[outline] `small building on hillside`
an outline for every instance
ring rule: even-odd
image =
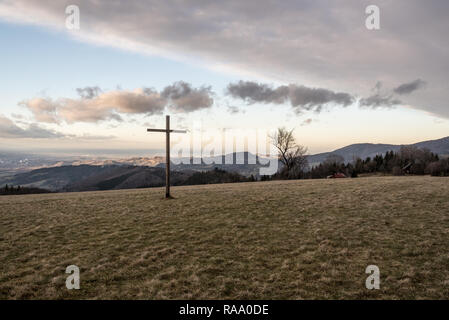
[[[347,176],[345,174],[341,173],[335,173],[332,175],[330,175],[326,177],[327,179],[340,178],[347,178]]]

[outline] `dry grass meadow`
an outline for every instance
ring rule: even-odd
[[[162,188],[148,189],[0,197],[0,299],[350,299],[449,299],[449,179],[426,177],[371,177],[354,179],[284,181],[180,187],[173,188],[174,200],[164,200]],[[67,290],[65,286],[65,268],[73,263],[81,269],[81,290]],[[365,285],[365,268],[372,263],[380,267],[381,290],[366,290]]]

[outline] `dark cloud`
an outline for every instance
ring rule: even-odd
[[[87,99],[91,99],[98,96],[102,91],[98,86],[93,86],[95,87],[91,87],[77,88],[76,90],[77,92],[82,98]]]
[[[251,104],[256,103],[267,103],[282,104],[288,100],[297,113],[303,110],[312,110],[320,112],[323,106],[329,104],[337,104],[345,107],[353,103],[355,99],[351,94],[340,92],[335,92],[327,89],[319,88],[310,88],[293,84],[287,86],[283,85],[275,88],[269,85],[250,81],[240,81],[237,83],[232,83],[228,85],[226,93],[232,97],[241,99]]]
[[[62,138],[82,140],[90,141],[109,140],[116,138],[115,136],[111,135],[106,136],[100,135],[93,135],[85,133],[81,135],[67,134],[62,133],[54,130],[47,129],[42,127],[38,124],[34,123],[26,123],[24,128],[20,127],[10,119],[4,116],[0,115],[0,138],[13,139],[27,138],[30,139],[58,139]]]
[[[24,129],[18,126],[12,121],[4,116],[0,115],[0,138],[27,138],[44,139],[48,139],[61,138],[66,136],[61,133],[43,128],[36,124],[31,124],[26,128]]]
[[[287,86],[281,86],[274,89],[270,85],[249,81],[240,81],[237,83],[232,83],[227,86],[227,93],[231,96],[235,98],[239,98],[246,101],[251,104],[256,102],[261,103],[274,103],[279,104],[283,103],[288,99],[289,89]]]
[[[381,30],[372,32],[366,29],[364,22],[366,16],[364,10],[371,2],[367,0],[333,1],[243,1],[239,0],[217,1],[146,1],[124,0],[110,1],[78,0],[82,17],[82,27],[76,34],[77,39],[165,57],[201,63],[207,67],[219,67],[234,74],[254,74],[284,82],[303,83],[306,78],[324,88],[337,88],[341,91],[367,96],[371,94],[372,79],[381,79],[385,87],[394,87],[404,79],[412,79],[417,74],[430,83],[441,84],[417,95],[407,96],[407,103],[421,109],[449,117],[447,103],[449,96],[447,55],[449,44],[447,40],[449,0],[435,0],[428,2],[417,0],[376,1],[381,9]],[[29,22],[66,30],[61,15],[69,1],[40,0],[0,1],[0,19]]]
[[[359,102],[360,107],[373,108],[373,109],[381,107],[392,107],[396,105],[400,105],[402,102],[398,99],[394,98],[393,95],[383,95],[379,93],[378,93],[368,97],[360,99]]]
[[[347,93],[339,92],[335,92],[327,89],[319,88],[310,88],[303,86],[289,85],[289,94],[291,103],[293,107],[299,107],[300,109],[313,110],[320,111],[323,105],[331,103],[339,105],[346,107],[353,103],[355,99],[353,96]]]
[[[209,108],[212,106],[214,101],[212,97],[213,94],[210,86],[207,87],[205,86],[198,88],[194,88],[188,83],[182,81],[178,81],[173,84],[166,87],[164,89],[161,93],[161,97],[167,100],[170,105],[171,109],[177,112],[191,112],[202,109]]]
[[[153,115],[162,114],[167,106],[178,112],[192,112],[197,110],[211,107],[213,103],[212,92],[210,87],[193,88],[190,84],[181,81],[166,87],[161,93],[151,88],[139,88],[131,91],[125,90],[116,90],[104,92],[97,87],[92,87],[78,88],[77,91],[81,98],[77,99],[69,98],[61,98],[56,100],[49,98],[35,98],[23,101],[19,104],[31,110],[36,120],[41,122],[54,123],[97,122],[107,120],[123,121],[121,114],[138,114]]]
[[[426,84],[426,82],[420,79],[417,79],[411,82],[402,84],[393,90],[396,94],[404,95],[409,94],[425,86]]]

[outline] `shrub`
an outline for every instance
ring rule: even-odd
[[[432,176],[449,176],[449,159],[442,159],[437,162],[434,162],[430,163],[427,169]]]

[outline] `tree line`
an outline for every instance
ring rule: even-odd
[[[438,155],[433,153],[427,149],[421,149],[410,146],[403,146],[398,152],[388,151],[384,155],[380,154],[373,157],[367,157],[366,159],[356,158],[351,162],[345,163],[343,157],[336,155],[331,155],[322,163],[316,166],[312,167],[310,171],[306,174],[309,178],[323,178],[337,173],[341,173],[351,177],[356,177],[361,174],[374,174],[378,173],[396,175],[412,174],[413,175],[424,175],[429,174],[433,176],[449,176],[449,159],[440,159]]]
[[[33,194],[50,193],[51,191],[44,189],[33,187],[22,187],[19,185],[15,187],[11,185],[6,184],[3,188],[0,188],[0,195],[12,195],[29,194]]]
[[[274,175],[269,177],[265,176],[260,180],[285,179],[311,179],[324,178],[338,174],[343,174],[348,177],[356,177],[361,174],[372,174],[379,173],[397,175],[411,174],[416,175],[449,176],[449,158],[440,159],[438,155],[433,153],[427,149],[422,149],[412,146],[402,146],[398,152],[391,151],[364,159],[355,156],[352,161],[346,162],[342,156],[335,154],[330,154],[325,161],[309,169],[306,154],[307,148],[296,143],[293,134],[293,130],[288,130],[284,128],[278,128],[277,132],[271,138],[271,143],[275,146],[278,151],[278,158],[282,168]]]
[[[196,172],[194,173],[183,182],[179,185],[198,185],[202,184],[225,183],[250,182],[257,181],[256,176],[252,175],[248,177],[242,175],[236,172],[229,172],[215,167],[213,170]]]

